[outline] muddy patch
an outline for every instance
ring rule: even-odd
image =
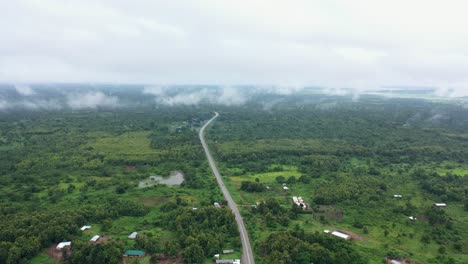
[[[149,187],[160,184],[164,184],[170,186],[174,186],[182,184],[184,180],[184,176],[182,172],[178,171],[173,171],[170,175],[165,177],[161,176],[151,176],[146,179],[141,181],[138,185],[139,188],[144,188]]]
[[[157,206],[163,203],[168,201],[168,198],[166,197],[157,196],[153,196],[151,197],[141,197],[140,199],[142,203],[146,206]]]

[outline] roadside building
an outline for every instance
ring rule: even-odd
[[[220,260],[216,260],[216,264],[238,264],[242,263],[240,261],[240,259],[222,259]]]
[[[214,202],[214,206],[217,208],[221,208],[221,206],[218,202]]]

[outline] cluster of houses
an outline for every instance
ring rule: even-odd
[[[447,207],[447,204],[445,203],[433,203],[434,208],[435,207],[439,207],[442,208]],[[412,221],[418,220],[417,219],[417,218],[413,216],[409,216],[408,219]],[[401,198],[404,197],[400,194],[394,194],[393,197],[396,198]]]
[[[129,257],[143,256],[145,255],[144,251],[132,250],[128,250],[124,252],[124,256]],[[71,248],[71,241],[64,241],[60,243],[56,246],[56,250],[62,250],[67,248]],[[99,235],[95,235],[88,241],[91,243],[97,243],[101,237]],[[138,234],[137,232],[132,232],[128,237],[128,239],[136,239],[136,238]],[[91,229],[91,226],[87,225],[84,226],[80,228],[81,231],[85,231]],[[141,251],[142,252],[144,253],[142,255]]]
[[[293,203],[300,207],[304,210],[306,210],[307,206],[305,202],[302,198],[302,197],[293,196],[292,199],[293,199]]]

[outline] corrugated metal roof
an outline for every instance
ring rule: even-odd
[[[338,237],[345,239],[349,239],[351,237],[348,235],[337,231],[333,231],[331,234]]]
[[[139,250],[126,250],[124,253],[124,255],[131,256],[143,256],[145,255],[145,251]]]
[[[67,242],[61,242],[57,245],[56,249],[62,249],[67,246],[71,246],[71,242],[69,241]]]
[[[138,233],[136,232],[132,232],[129,236],[128,238],[131,239],[135,239],[136,238]]]

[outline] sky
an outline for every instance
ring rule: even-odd
[[[69,0],[0,0],[0,82],[23,84],[38,82],[132,83],[160,84],[281,85],[293,87],[318,86],[333,88],[375,89],[384,86],[429,86],[460,95],[468,95],[468,1],[397,0],[389,1],[364,0],[342,1],[333,0],[261,1],[230,1],[208,0],[191,1],[119,0]]]

